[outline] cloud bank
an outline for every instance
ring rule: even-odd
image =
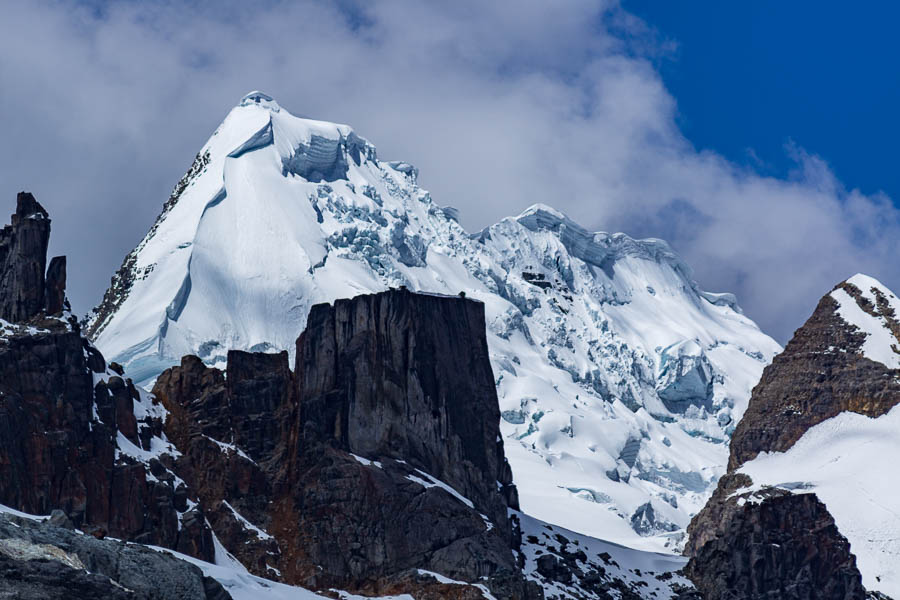
[[[817,300],[837,282],[861,270],[900,291],[900,215],[889,198],[844,188],[821,158],[788,147],[797,167],[787,180],[768,177],[709,152],[698,152],[677,128],[677,102],[666,90],[654,64],[669,51],[649,27],[614,3],[598,1],[407,2],[403,1],[146,3],[125,0],[85,3],[14,0],[3,4],[0,27],[0,193],[9,207],[16,190],[31,189],[54,216],[53,252],[70,255],[70,299],[81,314],[97,302],[122,258],[142,237],[197,150],[244,92],[261,88],[295,114],[348,123],[377,146],[382,158],[407,160],[421,168],[420,182],[439,203],[460,207],[464,226],[474,231],[539,201],[557,207],[588,228],[665,238],[693,267],[703,289],[735,292],[749,316],[782,342],[805,320]]]

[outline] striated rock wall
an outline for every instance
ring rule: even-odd
[[[506,506],[518,507],[510,470],[503,453],[499,427],[500,416],[494,379],[488,356],[483,303],[396,290],[312,307],[305,331],[297,341],[296,368],[301,406],[300,412],[302,445],[331,440],[344,450],[363,456],[401,459],[452,486],[500,525],[506,523]]]
[[[0,331],[0,503],[31,514],[46,514],[60,508],[76,526],[92,533],[169,547],[205,559],[213,559],[214,551],[211,534],[200,512],[187,508],[188,490],[177,482],[173,473],[156,458],[154,474],[133,454],[149,453],[162,433],[162,421],[150,415],[135,416],[135,402],[141,398],[132,382],[109,371],[102,355],[83,337],[73,319],[65,319],[65,258],[56,257],[44,277],[50,222],[46,212],[29,193],[19,194],[13,223],[0,231],[0,311],[5,320]]]
[[[418,570],[437,572],[454,580],[487,585],[497,598],[542,598],[537,584],[526,584],[516,557],[517,533],[506,512],[518,502],[499,436],[499,410],[486,345],[483,305],[469,300],[396,290],[313,307],[307,329],[298,341],[295,371],[288,369],[286,354],[229,353],[225,376],[191,356],[161,375],[153,391],[168,409],[167,434],[182,453],[175,469],[198,493],[219,540],[252,571],[317,589],[337,588],[372,594],[411,592],[442,598],[446,585]]]

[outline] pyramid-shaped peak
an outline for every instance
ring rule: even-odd
[[[244,96],[240,101],[239,106],[256,106],[276,112],[280,111],[280,107],[273,97],[261,91],[252,91]]]
[[[847,279],[845,283],[856,287],[866,296],[871,295],[871,290],[876,289],[882,294],[890,297],[894,296],[893,292],[886,286],[878,280],[870,276],[860,273],[858,273]]]

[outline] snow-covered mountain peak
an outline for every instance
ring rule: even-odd
[[[728,436],[745,409],[751,389],[779,346],[737,310],[732,296],[702,292],[692,280],[690,269],[662,240],[636,240],[619,233],[589,232],[558,211],[540,204],[472,235],[459,226],[456,209],[440,207],[417,183],[417,169],[407,162],[379,160],[374,147],[347,126],[295,117],[283,108],[272,111],[269,96],[254,92],[229,114],[176,187],[154,226],[125,260],[103,300],[87,321],[87,330],[107,357],[124,365],[133,378],[147,383],[186,354],[197,354],[208,364],[223,366],[228,348],[292,352],[311,305],[400,286],[419,291],[466,295],[485,303],[489,345],[503,416],[501,429],[525,510],[541,518],[584,533],[654,548],[676,545],[692,513],[698,511],[726,464]]]
[[[239,103],[239,106],[243,107],[248,106],[255,106],[276,112],[280,112],[280,107],[276,101],[271,96],[259,91],[252,91],[244,96]]]
[[[866,357],[893,369],[900,369],[900,302],[893,292],[876,279],[863,274],[857,274],[837,286],[830,294],[837,304],[837,312],[844,321],[862,332],[866,336],[860,351]]]

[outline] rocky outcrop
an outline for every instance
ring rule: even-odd
[[[67,307],[67,302],[65,294],[66,284],[66,256],[57,256],[52,259],[48,268],[45,280],[45,293],[44,297],[46,313],[49,315],[61,315]]]
[[[812,427],[847,410],[875,418],[886,413],[900,401],[900,387],[895,370],[866,356],[863,347],[868,334],[843,319],[833,291],[822,299],[807,322],[766,369],[733,436],[727,474],[721,478],[713,496],[689,526],[685,554],[692,557],[686,570],[696,585],[710,600],[754,598],[809,598],[860,599],[866,596],[848,540],[839,532],[825,506],[813,493],[804,493],[802,484],[795,490],[757,486],[748,475],[740,472],[740,467],[763,452],[786,452]],[[885,293],[877,287],[862,291],[850,280],[835,286],[869,315],[883,319],[889,330],[894,315]],[[874,296],[875,302],[868,301],[864,296]]]
[[[181,452],[175,469],[198,493],[219,540],[253,571],[263,574],[280,573],[283,581],[320,589],[334,588],[371,594],[416,593],[418,597],[454,597],[469,587],[456,585],[453,596],[442,596],[442,583],[422,571],[435,572],[456,581],[487,585],[497,598],[540,598],[537,584],[526,584],[516,559],[517,535],[506,513],[518,502],[499,436],[499,409],[486,344],[483,305],[475,301],[396,290],[313,307],[305,333],[298,339],[295,372],[288,369],[287,354],[229,353],[225,376],[191,356],[161,375],[153,391],[168,409],[167,434]]]
[[[360,456],[401,459],[445,482],[470,500],[494,522],[506,528],[506,507],[518,508],[511,471],[505,459],[499,429],[500,413],[486,341],[483,303],[460,299],[416,294],[401,290],[337,301],[332,305],[317,305],[311,310],[306,329],[297,342],[297,375],[301,407],[298,425],[302,447],[326,442]]]
[[[217,581],[204,575],[199,568],[170,555],[120,541],[102,540],[52,525],[6,514],[0,514],[0,597],[24,600],[68,600],[74,598],[104,598],[116,600],[180,600],[186,598],[201,600],[228,600],[232,597]]]
[[[861,349],[867,335],[843,320],[838,313],[838,304],[829,293],[822,298],[811,317],[795,334],[784,350],[764,371],[760,381],[754,389],[750,403],[732,438],[729,470],[734,470],[763,451],[784,451],[791,447],[809,428],[844,411],[850,411],[872,417],[883,415],[900,402],[900,381],[895,370],[864,356]],[[862,291],[851,282],[843,282],[834,288],[844,290],[858,299]],[[876,289],[876,297],[884,295]]]
[[[0,308],[6,321],[0,331],[0,503],[31,514],[46,515],[59,508],[74,525],[92,533],[168,547],[208,560],[214,557],[212,537],[201,513],[178,501],[188,490],[180,490],[173,472],[159,461],[171,461],[171,457],[159,456],[157,472],[153,474],[140,456],[162,446],[162,420],[160,414],[149,414],[150,400],[142,397],[131,381],[108,371],[104,358],[81,334],[75,321],[67,312],[65,297],[65,259],[57,256],[44,276],[50,221],[46,212],[30,194],[19,194],[14,222],[0,233]],[[142,406],[140,419],[135,413],[136,402]]]
[[[199,358],[192,356],[184,357],[180,366],[165,371],[159,378],[153,392],[167,409],[166,433],[180,451],[174,470],[198,493],[200,504],[217,536],[233,555],[253,572],[261,576],[272,577],[281,569],[280,549],[275,539],[264,531],[269,528],[273,498],[272,480],[263,466],[272,457],[270,445],[279,443],[281,420],[277,414],[278,407],[289,411],[293,387],[286,353],[272,355],[229,352],[227,372],[205,366]]]
[[[12,216],[12,223],[0,230],[0,318],[12,322],[26,321],[40,312],[44,307],[46,255],[49,241],[50,223],[47,212],[30,193],[22,192],[18,194],[16,211]]]
[[[706,600],[779,598],[785,600],[814,598],[840,600],[863,600],[866,596],[849,542],[838,530],[826,507],[812,493],[794,494],[783,490],[769,489],[763,492],[740,494],[719,506],[716,534],[699,547],[686,568],[686,572]]]

